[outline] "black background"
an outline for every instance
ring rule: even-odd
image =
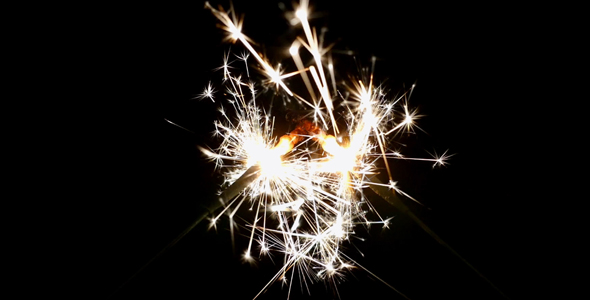
[[[248,239],[237,236],[233,251],[227,219],[212,231],[203,222],[131,280],[127,280],[190,224],[219,189],[219,176],[196,148],[218,142],[210,135],[218,103],[194,99],[210,81],[219,87],[221,72],[213,70],[222,64],[224,51],[240,52],[243,48],[223,42],[224,32],[215,26],[219,23],[200,1],[190,5],[152,4],[118,10],[97,19],[89,35],[98,37],[83,44],[93,54],[79,67],[97,71],[82,82],[92,81],[92,89],[79,96],[98,95],[87,102],[79,116],[92,115],[92,124],[80,131],[91,139],[71,151],[85,158],[72,182],[82,190],[72,236],[81,237],[71,251],[76,253],[76,290],[71,290],[77,298],[110,299],[252,299],[280,268],[280,258],[275,266],[266,257],[253,266],[240,262]],[[428,151],[455,153],[446,167],[432,169],[429,163],[414,161],[391,161],[392,173],[400,188],[430,208],[408,204],[450,245],[512,299],[525,299],[547,290],[539,284],[548,263],[540,256],[542,225],[532,220],[538,182],[529,180],[535,162],[527,158],[531,153],[531,124],[522,120],[534,112],[533,100],[525,88],[532,65],[528,53],[537,36],[531,19],[524,26],[520,20],[527,12],[515,8],[480,4],[473,6],[411,3],[380,4],[373,0],[351,5],[330,0],[312,4],[318,18],[311,20],[312,26],[329,28],[325,39],[336,43],[334,50],[354,50],[358,64],[369,66],[371,56],[377,56],[375,80],[391,88],[391,96],[416,82],[410,104],[425,116],[417,124],[425,131],[400,138],[407,146],[399,149],[408,156],[428,157]],[[502,299],[495,290],[408,219],[377,198],[372,200],[384,216],[395,216],[388,231],[374,225],[363,241],[353,242],[366,256],[361,257],[352,245],[348,251],[364,267],[412,299]],[[243,33],[253,39],[274,62],[284,59],[293,36],[282,11],[274,1],[252,3],[239,1],[233,4],[238,12],[245,14]],[[403,299],[395,292],[359,268],[338,287],[340,299],[368,298]],[[311,286],[311,296],[294,286],[289,299],[337,299],[332,289],[318,282]],[[337,71],[356,73],[355,61],[348,55],[335,56]],[[287,299],[287,288],[274,283],[259,299]],[[165,118],[189,129],[192,133],[167,123]],[[222,92],[216,91],[216,102],[223,102]]]

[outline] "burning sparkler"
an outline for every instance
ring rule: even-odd
[[[249,51],[240,55],[246,66],[246,76],[230,70],[227,55],[223,67],[225,99],[213,96],[217,90],[210,83],[198,97],[228,103],[220,107],[221,119],[215,121],[214,135],[221,139],[221,144],[214,149],[200,148],[224,175],[227,188],[211,208],[215,212],[209,221],[212,227],[225,214],[231,221],[241,207],[248,206],[254,213],[254,219],[247,225],[250,239],[243,258],[250,260],[273,251],[283,253],[283,265],[262,289],[261,294],[274,282],[282,281],[292,285],[295,271],[303,284],[326,279],[333,282],[354,266],[365,269],[342,252],[342,245],[354,235],[357,224],[381,224],[386,228],[390,219],[384,218],[374,209],[365,193],[367,187],[411,217],[429,234],[456,254],[399,200],[398,195],[408,196],[395,185],[388,158],[409,159],[389,148],[389,142],[398,133],[413,130],[419,117],[416,110],[410,109],[408,102],[412,89],[396,98],[390,98],[383,88],[373,82],[373,73],[337,87],[335,76],[336,72],[329,52],[308,20],[309,7],[307,1],[301,1],[294,14],[291,24],[301,27],[303,35],[294,40],[289,51],[297,69],[286,74],[279,65],[273,65],[257,52],[251,40],[241,32],[243,23],[232,10],[215,9],[206,2],[206,7],[219,19],[229,41],[238,42]],[[278,138],[274,138],[275,118],[265,106],[247,67],[249,58],[253,58],[262,73],[276,90],[308,109],[309,113],[292,119],[297,125],[294,130]],[[301,95],[290,89],[287,82],[299,77],[306,87]],[[377,162],[383,162],[389,183],[381,183],[376,176],[381,172]],[[445,154],[422,160],[430,161],[437,165],[444,165],[449,155]],[[307,51],[312,58],[310,62],[304,63],[300,55],[300,51]],[[376,214],[376,221],[367,218],[367,210]]]

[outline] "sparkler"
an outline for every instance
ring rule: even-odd
[[[335,77],[335,69],[329,52],[308,20],[309,7],[307,1],[301,1],[295,12],[291,23],[302,28],[304,35],[294,40],[289,50],[297,70],[285,73],[279,65],[274,66],[255,50],[251,40],[242,33],[242,20],[237,18],[233,9],[226,11],[206,5],[221,23],[221,28],[227,32],[227,40],[239,43],[249,51],[239,57],[246,64],[246,77],[229,70],[230,63],[227,55],[222,67],[226,100],[231,110],[227,111],[221,103],[221,119],[216,121],[214,135],[221,139],[221,144],[216,149],[200,148],[224,175],[226,189],[210,209],[211,213],[220,210],[210,218],[210,226],[215,226],[220,217],[227,214],[231,221],[241,207],[248,206],[255,214],[254,219],[247,225],[250,239],[243,258],[247,260],[273,252],[283,253],[283,265],[255,297],[279,280],[288,285],[290,291],[296,271],[303,285],[322,280],[336,283],[352,268],[366,269],[342,252],[342,247],[355,233],[356,225],[380,224],[387,228],[390,219],[381,217],[365,194],[366,188],[371,188],[378,195],[408,215],[436,240],[449,249],[485,279],[479,272],[463,259],[404,205],[397,195],[403,195],[412,199],[395,185],[388,159],[410,159],[389,148],[389,141],[398,133],[414,130],[419,115],[407,105],[412,89],[397,98],[390,99],[385,90],[373,82],[373,68],[368,75],[338,86]],[[308,109],[309,113],[295,118],[297,125],[293,131],[278,138],[274,137],[274,116],[266,110],[247,68],[249,56],[253,58],[260,71],[267,79],[266,83]],[[306,85],[305,95],[289,89],[288,81],[298,78]],[[214,100],[215,89],[210,83],[198,98]],[[383,162],[389,182],[383,185],[376,177],[380,172],[378,162]],[[446,153],[431,159],[415,159],[434,162],[433,166],[446,164]],[[310,62],[304,63],[299,53],[304,49],[312,58]],[[376,214],[376,220],[368,219],[367,210]],[[196,223],[204,219],[204,214]]]

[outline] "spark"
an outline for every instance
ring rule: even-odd
[[[405,157],[401,154],[396,152],[386,154],[387,156],[391,158],[407,160],[422,161],[434,162],[433,166],[432,167],[434,168],[438,166],[445,166],[449,164],[448,162],[449,158],[455,155],[456,154],[447,154],[448,150],[447,150],[441,155],[437,155],[436,151],[433,153],[427,152],[433,157],[431,158],[413,158]]]
[[[238,58],[244,61],[244,64],[246,69],[246,73],[249,78],[250,76],[248,66],[247,59],[248,59],[250,54],[246,52],[243,52],[240,56],[236,55]]]
[[[216,217],[212,218],[210,218],[209,228],[215,228],[216,230],[217,220],[218,218]]]
[[[229,52],[227,52],[224,56],[223,62],[222,66],[216,68],[215,71],[219,70],[223,70],[223,79],[224,81],[227,80],[230,75],[230,64],[231,62],[229,60]]]
[[[433,160],[435,163],[433,164],[433,168],[437,167],[438,166],[445,166],[448,164],[447,160],[452,156],[455,154],[451,154],[449,155],[447,154],[448,150],[446,150],[443,154],[439,156],[436,152],[436,150],[434,154],[430,154],[433,156]]]
[[[207,86],[202,93],[201,93],[196,97],[200,99],[208,98],[213,102],[215,102],[213,94],[215,91],[215,90],[212,85],[210,81]]]

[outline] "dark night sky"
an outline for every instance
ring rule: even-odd
[[[529,218],[533,185],[526,180],[525,171],[532,163],[518,160],[528,154],[528,126],[520,119],[531,103],[516,86],[523,83],[527,39],[512,25],[520,13],[481,4],[468,8],[443,5],[393,4],[386,6],[363,0],[363,6],[333,4],[337,1],[321,1],[315,11],[324,13],[311,25],[328,27],[327,40],[338,42],[334,48],[356,50],[358,62],[368,66],[371,54],[377,57],[376,81],[385,81],[393,93],[414,83],[418,83],[410,103],[426,116],[418,123],[426,132],[403,138],[408,147],[400,149],[409,156],[425,157],[431,151],[455,153],[447,167],[432,169],[429,163],[393,161],[394,178],[402,189],[427,205],[431,211],[410,204],[435,231],[512,299],[525,299],[539,292],[537,277],[541,278],[531,252],[540,235]],[[218,188],[218,175],[197,150],[196,145],[215,145],[216,140],[209,136],[216,113],[216,104],[193,99],[209,82],[218,83],[219,73],[214,71],[230,46],[222,42],[223,34],[215,25],[219,23],[199,1],[192,5],[172,5],[137,8],[116,14],[115,21],[105,18],[105,42],[90,46],[103,55],[91,65],[110,74],[97,80],[106,100],[113,104],[92,129],[99,136],[89,152],[94,158],[88,167],[93,179],[85,183],[89,204],[81,221],[85,229],[81,263],[79,299],[104,299],[193,222]],[[238,236],[234,253],[226,220],[220,223],[216,233],[203,223],[121,289],[111,299],[252,299],[279,268],[266,258],[253,267],[239,261],[247,240]],[[376,225],[365,237],[366,241],[353,243],[366,255],[356,261],[412,299],[501,299],[484,281],[405,217],[386,204],[377,204],[385,216],[395,216],[390,230],[382,232]],[[287,23],[275,1],[257,5],[234,4],[238,11],[245,13],[244,33],[260,43],[271,57],[291,39]],[[338,287],[341,299],[375,298],[402,299],[392,290],[359,269]],[[332,292],[319,282],[312,286],[311,297],[295,288],[290,299],[332,299]],[[260,299],[286,299],[287,291],[275,283]],[[351,57],[339,56],[340,65],[339,70],[356,71]],[[165,117],[195,132],[190,133],[167,123]],[[352,246],[347,253],[356,253]]]

